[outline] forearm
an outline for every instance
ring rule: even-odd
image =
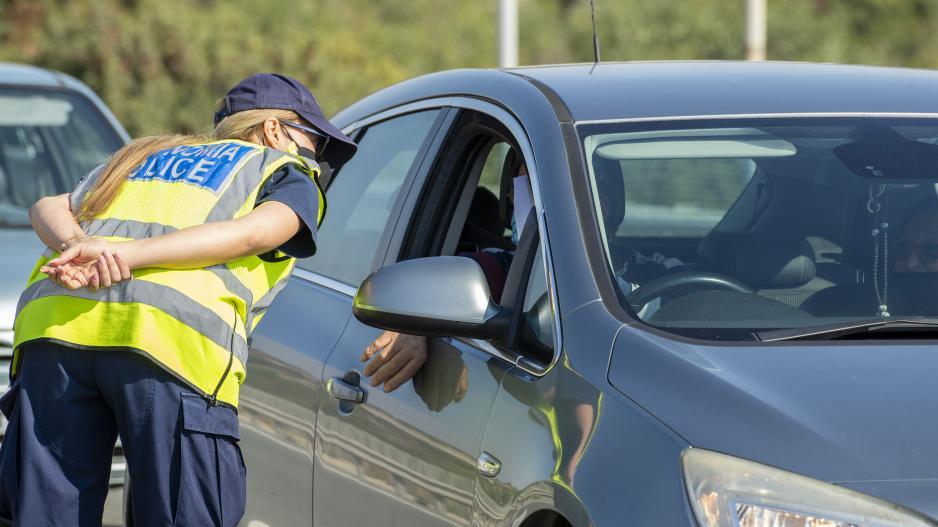
[[[84,236],[84,232],[70,209],[68,194],[46,197],[36,202],[29,210],[29,217],[33,228],[40,240],[49,248],[54,251],[60,251],[64,242]]]
[[[283,204],[272,202],[262,204],[246,217],[234,220],[198,225],[156,237],[115,244],[115,249],[131,268],[156,267],[183,269],[204,267],[270,251],[282,245],[300,229],[300,223],[294,212]]]
[[[233,260],[254,254],[259,254],[271,249],[259,247],[255,240],[229,221],[204,224],[156,237],[115,244],[115,248],[132,269],[147,267],[159,267],[180,269],[199,268]]]

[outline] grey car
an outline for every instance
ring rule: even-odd
[[[0,393],[6,392],[12,352],[14,318],[17,301],[35,264],[45,248],[30,227],[27,209],[42,197],[70,192],[78,180],[129,140],[128,134],[101,100],[85,85],[73,77],[54,71],[20,64],[0,63],[0,247],[0,346]],[[112,468],[111,485],[121,484],[124,473],[123,454],[118,446]],[[0,415],[0,439],[6,424],[5,419]]]
[[[327,216],[318,235],[318,253],[300,262],[290,282],[255,331],[240,404],[241,444],[249,475],[245,525],[391,525],[558,526],[562,525],[839,526],[935,525],[938,517],[938,305],[933,300],[938,289],[938,73],[918,70],[786,63],[680,62],[551,66],[504,70],[459,70],[428,75],[387,88],[342,111],[334,120],[361,145],[356,158],[330,176]],[[383,329],[427,336],[430,358],[412,381],[388,394],[364,378],[360,355]],[[521,206],[516,176],[526,165],[533,208]]]

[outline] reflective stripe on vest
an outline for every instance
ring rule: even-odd
[[[249,330],[249,332],[253,330],[273,301],[276,296],[288,283],[288,277],[281,280],[263,296],[253,303],[247,319],[246,326]]]
[[[56,340],[79,347],[129,348],[143,352],[207,397],[216,394],[218,401],[237,406],[238,386],[244,380],[248,335],[288,279],[295,261],[291,258],[270,263],[254,256],[200,269],[186,270],[151,268],[134,270],[134,279],[97,291],[82,289],[72,291],[52,283],[37,269],[56,254],[48,250],[39,261],[19,302],[15,324],[14,360],[10,373],[15,376],[20,346],[34,340]],[[312,178],[319,192],[320,222],[326,201],[316,179],[318,167],[288,154],[239,141],[222,141],[214,143],[173,148],[152,155],[127,179],[106,211],[81,225],[86,234],[119,241],[157,236],[211,221],[225,221],[240,217],[252,211],[259,191],[270,176],[286,164],[295,164]],[[99,168],[77,187],[71,198],[75,210],[93,186],[92,182],[100,175]]]
[[[116,237],[132,239],[139,239],[157,236],[170,233],[179,230],[175,227],[152,222],[141,222],[133,220],[123,219],[110,218],[106,219],[97,219],[90,221],[81,223],[82,230],[88,235],[102,237]]]
[[[65,289],[47,279],[43,279],[34,283],[25,290],[18,301],[17,313],[30,301],[43,297],[60,296],[80,298],[101,302],[139,303],[158,308],[177,320],[186,320],[188,325],[223,349],[231,349],[239,360],[245,363],[247,355],[246,337],[237,334],[236,329],[231,324],[233,320],[225,321],[214,312],[174,288],[140,279],[126,281],[109,288],[102,288],[96,291],[85,288],[74,290]]]

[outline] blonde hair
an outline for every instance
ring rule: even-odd
[[[296,121],[300,119],[296,113],[288,110],[272,109],[256,109],[234,113],[219,122],[212,134],[198,135],[159,135],[143,137],[132,141],[113,154],[92,187],[86,194],[76,215],[79,221],[86,221],[104,212],[113,201],[127,177],[151,155],[160,151],[179,146],[202,144],[218,140],[233,139],[257,143],[262,133],[261,127],[266,120],[272,118],[282,121]]]

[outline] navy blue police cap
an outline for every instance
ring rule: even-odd
[[[295,112],[316,129],[328,136],[329,140],[321,157],[333,168],[337,168],[352,158],[357,150],[357,144],[334,126],[323,114],[314,96],[300,81],[284,75],[268,73],[259,73],[251,76],[241,81],[226,94],[222,107],[214,115],[214,125],[218,125],[221,120],[232,114],[243,111],[257,109],[281,109]]]

